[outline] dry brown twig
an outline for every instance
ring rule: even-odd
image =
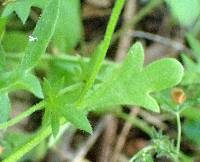
[[[132,31],[134,30],[127,32],[128,35],[132,37],[137,37],[146,39],[151,40],[155,42],[157,42],[166,46],[169,47],[173,48],[178,51],[188,51],[188,49],[181,43],[177,41],[173,40],[169,38],[164,37],[159,35],[146,32],[140,31]]]
[[[110,159],[111,152],[115,139],[117,131],[117,118],[116,118],[112,115],[108,115],[104,118],[106,118],[106,126],[107,126],[103,135],[102,141],[101,151],[99,155],[98,160],[100,162],[109,162],[109,157]]]
[[[94,135],[91,135],[88,139],[84,144],[84,145],[80,147],[80,149],[76,154],[73,159],[72,162],[78,162],[82,161],[87,154],[90,149],[96,141],[101,134],[105,126],[106,120],[105,116],[98,124],[93,134]]]
[[[110,162],[116,162],[117,160],[118,158],[119,160],[120,153],[124,146],[128,135],[130,130],[132,127],[132,123],[131,123],[127,121],[124,125],[124,127],[123,127],[121,132],[117,140],[117,142],[114,149],[113,154],[113,155]],[[133,108],[131,112],[130,111],[130,116],[136,116],[138,114],[139,110],[138,108]]]
[[[153,114],[148,112],[144,110],[140,110],[139,115],[145,120],[149,123],[163,130],[166,130],[167,129],[167,125],[163,122],[161,117],[153,115]]]

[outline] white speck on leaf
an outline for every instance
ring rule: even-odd
[[[38,38],[31,35],[29,37],[29,41],[32,42],[38,41]]]

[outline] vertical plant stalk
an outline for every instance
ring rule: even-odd
[[[42,129],[32,138],[24,145],[18,149],[7,158],[1,162],[15,162],[22,158],[24,155],[30,151],[42,141],[51,134],[52,130],[50,126]]]
[[[18,116],[13,119],[10,120],[4,123],[0,124],[0,129],[4,129],[8,127],[12,126],[19,122],[25,118],[29,116],[33,113],[39,110],[43,109],[44,105],[45,107],[45,103],[46,102],[42,101],[41,102],[33,106],[26,111],[22,113]]]
[[[178,160],[178,159],[180,151],[181,135],[181,125],[180,116],[179,112],[176,113],[177,125],[177,132],[178,130],[177,139],[176,151],[177,153],[177,162]]]
[[[116,2],[110,19],[106,31],[104,38],[103,43],[100,50],[96,54],[96,61],[90,75],[82,92],[78,101],[78,105],[81,103],[84,97],[93,85],[97,75],[100,69],[107,52],[110,45],[111,41],[116,25],[125,2],[125,0],[117,0],[117,2]]]

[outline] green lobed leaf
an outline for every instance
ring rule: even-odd
[[[60,123],[60,119],[64,117],[67,121],[71,122],[74,126],[89,133],[93,132],[89,122],[87,118],[87,113],[86,113],[82,110],[80,110],[71,105],[69,105],[68,100],[68,94],[66,95],[62,95],[58,92],[62,89],[63,85],[63,80],[52,82],[51,83],[47,80],[45,80],[44,83],[44,91],[46,96],[46,105],[45,114],[43,120],[43,124],[47,124],[45,125],[51,124],[52,131],[54,136],[55,137],[59,131]]]
[[[155,112],[159,112],[159,107],[155,99],[149,95],[150,93],[160,91],[168,88],[178,84],[181,80],[183,75],[183,68],[181,64],[177,61],[175,59],[167,58],[156,61],[149,65],[143,68],[144,56],[144,52],[141,43],[136,43],[129,51],[128,55],[124,62],[119,69],[116,69],[113,74],[94,90],[90,92],[83,102],[81,106],[83,107],[87,107],[88,110],[94,109],[97,107],[104,107],[118,105],[135,105],[144,107]]]
[[[52,82],[50,83],[46,78],[44,81],[44,91],[46,98],[46,107],[44,116],[43,121],[43,125],[46,125],[51,124],[52,132],[53,132],[53,136],[56,137],[56,136],[59,131],[60,123],[60,119],[62,116],[61,107],[63,107],[65,102],[64,103],[64,98],[58,95],[60,89],[62,89],[63,85],[63,79],[59,80],[55,81],[57,82]]]
[[[10,113],[11,109],[10,101],[8,95],[9,94],[1,94],[0,97],[0,123],[2,123],[6,122],[9,118]]]
[[[26,90],[32,93],[37,97],[39,98],[43,98],[43,94],[40,83],[37,77],[32,74],[28,73],[26,73],[24,74],[17,70],[15,71],[3,73],[0,76],[0,93],[8,93],[15,90],[20,89]]]
[[[74,48],[80,40],[82,36],[82,26],[80,9],[80,0],[61,0],[60,11],[59,17],[57,23],[55,32],[53,38],[53,42],[56,47],[61,51],[63,52],[67,52],[73,49],[75,49]]]
[[[43,98],[44,97],[43,94],[42,89],[40,83],[40,82],[37,77],[32,74],[28,73],[26,73],[22,78],[21,76],[20,80],[18,80],[16,84],[16,88],[18,88],[19,90],[19,88],[30,91],[31,92],[37,97],[39,98]]]
[[[11,13],[16,12],[16,13],[23,23],[25,23],[29,15],[31,7],[33,6],[35,7],[44,8],[45,5],[47,1],[45,0],[18,0],[10,2],[6,5],[6,6],[2,14],[2,17],[6,17],[10,15]]]
[[[92,128],[88,119],[87,118],[87,113],[80,109],[78,109],[72,106],[73,107],[66,106],[63,111],[64,115],[66,119],[67,120],[71,122],[71,123],[75,125],[75,127],[76,127],[87,132],[91,134],[92,132]]]
[[[60,0],[50,0],[48,3],[47,7],[45,8],[39,21],[38,22],[36,27],[31,37],[35,40],[30,40],[27,47],[25,51],[25,55],[22,60],[21,66],[22,70],[29,70],[35,66],[38,62],[42,54],[44,54],[50,40],[55,30],[55,28],[59,14],[60,2]]]

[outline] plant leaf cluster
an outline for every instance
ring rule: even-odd
[[[141,43],[135,43],[130,49],[123,63],[119,64],[113,63],[109,63],[103,60],[107,51],[121,10],[125,1],[123,0],[118,0],[114,9],[114,13],[110,21],[104,40],[98,48],[93,58],[83,62],[84,58],[80,58],[78,65],[74,65],[73,62],[65,61],[55,61],[53,58],[48,65],[54,65],[48,69],[47,79],[44,79],[42,86],[38,77],[31,72],[39,63],[47,48],[51,40],[53,46],[64,52],[72,50],[80,40],[82,29],[80,17],[80,0],[71,1],[57,0],[42,1],[34,0],[18,0],[7,4],[3,13],[3,17],[7,16],[15,11],[24,24],[29,16],[31,6],[41,7],[45,6],[41,16],[38,21],[36,27],[31,35],[20,64],[14,70],[5,70],[4,66],[7,61],[5,57],[6,53],[3,48],[0,48],[0,57],[3,57],[0,61],[0,114],[2,123],[9,119],[10,105],[8,94],[12,91],[19,89],[23,89],[32,93],[37,97],[43,100],[45,106],[42,129],[21,148],[12,155],[8,157],[8,161],[19,159],[26,151],[37,145],[42,139],[46,137],[52,132],[54,137],[58,134],[60,126],[66,122],[70,122],[76,127],[89,133],[93,132],[87,116],[90,111],[94,111],[98,108],[111,107],[122,105],[135,105],[140,106],[152,111],[156,112],[160,111],[157,101],[152,97],[154,93],[170,88],[176,85],[181,81],[183,74],[183,67],[177,60],[170,58],[165,58],[154,62],[144,67],[144,51]],[[2,32],[0,27],[0,33],[2,33],[5,27],[3,18],[0,24],[2,24]],[[76,36],[72,35],[77,32]],[[72,25],[76,24],[74,28]]]
[[[37,63],[47,47],[48,43],[50,40],[52,36],[52,34],[55,29],[55,25],[58,17],[59,11],[59,1],[54,2],[50,1],[49,4],[42,14],[41,18],[38,22],[37,26],[33,33],[38,39],[36,42],[30,41],[29,42],[25,52],[25,54],[20,65],[15,69],[12,71],[5,71],[1,73],[0,74],[1,78],[0,79],[0,92],[2,96],[4,96],[8,95],[8,93],[17,89],[23,89],[27,90],[31,92],[36,96],[40,98],[43,98],[43,94],[41,86],[38,78],[32,74],[31,73],[30,71]],[[49,21],[45,20],[49,19]]]

